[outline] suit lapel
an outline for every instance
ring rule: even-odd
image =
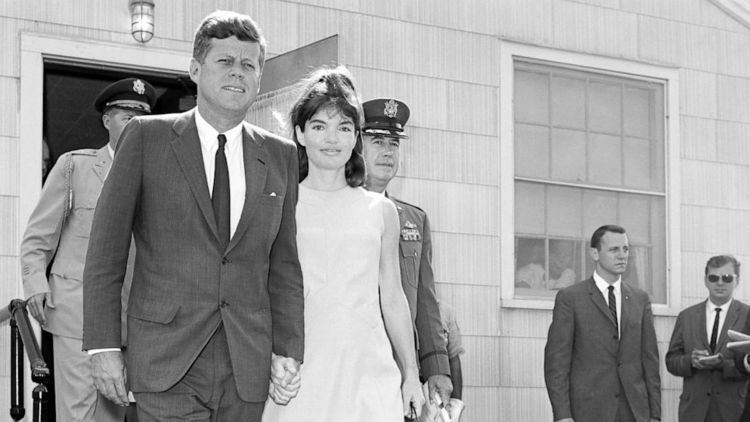
[[[607,304],[604,300],[604,298],[601,292],[597,287],[593,277],[587,281],[589,288],[589,294],[591,299],[599,310],[600,310],[607,319],[609,319],[613,326],[616,326],[616,322],[613,318]]]
[[[624,330],[628,327],[630,322],[638,313],[635,309],[637,305],[633,303],[631,287],[621,280],[621,308],[620,327],[621,337],[623,336]]]
[[[247,230],[251,219],[256,210],[260,198],[263,192],[267,175],[268,152],[263,148],[264,138],[255,132],[250,125],[245,124],[243,128],[243,154],[245,171],[246,187],[245,200],[239,222],[234,234],[231,238],[225,253],[229,253],[238,243]],[[296,181],[289,181],[290,184]]]
[[[106,145],[98,150],[97,149],[96,160],[92,168],[92,169],[103,184],[108,174],[109,170],[111,166],[112,160],[109,154],[108,148]]]
[[[740,311],[739,306],[736,301],[733,300],[727,312],[727,316],[726,317],[717,341],[717,346],[716,350],[718,351],[723,349],[728,341],[727,334],[728,329],[729,329],[735,325],[740,316]]]
[[[185,113],[175,121],[173,128],[177,135],[171,142],[171,146],[196,201],[217,242],[221,243],[210,198],[200,142],[195,121],[194,110]]]
[[[696,308],[692,316],[693,319],[694,333],[698,340],[698,344],[700,344],[702,349],[709,350],[710,348],[708,337],[708,333],[706,323],[706,300],[700,303],[702,306]]]

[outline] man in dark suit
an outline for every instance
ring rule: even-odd
[[[626,271],[629,253],[629,243],[624,228],[607,224],[597,229],[592,236],[590,254],[596,265],[594,275],[590,278],[560,290],[557,295],[545,350],[545,380],[555,421],[596,422],[615,422],[660,420],[660,384],[658,351],[650,300],[646,292],[622,282],[622,274]]]
[[[453,387],[451,381],[448,354],[442,334],[442,324],[435,289],[432,267],[431,233],[426,213],[418,207],[390,196],[397,208],[400,225],[400,264],[402,285],[410,308],[412,320],[415,327],[420,368],[420,377],[427,382],[430,396],[427,402],[432,401],[436,392],[443,402],[448,405]],[[398,171],[400,142],[408,137],[403,131],[410,114],[409,109],[405,103],[394,99],[374,99],[363,103],[365,118],[363,129],[363,152],[367,169],[366,189],[384,194],[388,185]]]
[[[294,144],[243,121],[257,94],[264,61],[265,40],[250,16],[220,11],[205,17],[196,34],[189,72],[197,87],[197,108],[184,113],[132,120],[123,132],[117,154],[96,210],[84,275],[84,347],[92,356],[92,371],[97,389],[115,402],[126,405],[128,388],[135,394],[139,420],[227,420],[260,421],[272,372],[296,373],[303,354],[303,286],[296,245],[295,207],[298,187],[297,153]],[[128,345],[125,364],[120,350],[119,294],[132,232],[137,249],[128,313]]]
[[[747,387],[747,376],[740,373],[735,365],[734,353],[726,347],[728,329],[743,331],[748,313],[748,306],[732,298],[739,281],[739,263],[733,256],[721,255],[710,258],[706,264],[704,283],[709,293],[708,299],[683,310],[678,316],[666,357],[666,365],[670,373],[683,378],[683,391],[680,397],[679,422],[710,422],[737,421],[742,414]]]

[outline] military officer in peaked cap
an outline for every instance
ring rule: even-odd
[[[156,90],[147,82],[138,78],[127,78],[110,84],[96,98],[94,108],[101,113],[102,124],[109,132],[108,144],[99,149],[84,149],[68,152],[60,157],[48,175],[38,203],[31,215],[21,245],[22,276],[28,311],[53,337],[56,416],[60,421],[123,421],[126,411],[97,393],[90,371],[89,355],[82,350],[82,276],[94,211],[102,187],[111,165],[119,136],[129,120],[138,115],[149,114],[156,101]],[[49,280],[45,271],[51,262]],[[123,290],[126,299],[129,286]]]
[[[402,285],[409,304],[412,319],[415,326],[421,378],[428,383],[430,401],[433,401],[435,393],[439,395],[442,402],[448,404],[453,387],[451,382],[448,355],[442,333],[441,319],[434,284],[432,265],[431,236],[428,219],[424,211],[417,207],[390,196],[397,208],[400,222],[400,261]],[[363,129],[363,152],[367,170],[366,189],[386,194],[386,188],[398,171],[400,142],[408,138],[403,128],[411,115],[406,103],[393,99],[375,99],[363,103],[365,118]]]

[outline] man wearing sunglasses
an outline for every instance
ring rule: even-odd
[[[743,411],[747,386],[747,377],[741,373],[741,365],[736,365],[733,352],[727,348],[727,329],[743,332],[750,307],[732,298],[739,281],[740,263],[731,255],[719,255],[709,259],[705,268],[704,283],[708,291],[708,299],[682,311],[678,316],[666,357],[667,370],[675,376],[683,377],[683,392],[680,397],[679,412],[679,422],[737,421]]]

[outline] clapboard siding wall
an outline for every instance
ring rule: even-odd
[[[680,132],[669,139],[679,140],[682,207],[675,211],[681,222],[680,263],[683,280],[670,280],[681,285],[682,308],[705,298],[701,275],[706,257],[719,253],[734,253],[744,262],[750,262],[750,196],[747,186],[750,169],[750,30],[707,0],[429,0],[337,1],[156,0],[156,35],[143,49],[183,51],[187,67],[193,31],[203,16],[218,8],[250,13],[266,31],[271,57],[338,33],[340,62],[352,70],[363,97],[399,97],[411,106],[411,140],[403,143],[401,173],[391,188],[392,193],[427,210],[433,229],[434,263],[440,296],[455,307],[467,351],[464,357],[466,421],[544,421],[552,419],[542,376],[543,349],[552,311],[503,307],[500,301],[500,238],[514,234],[500,232],[499,215],[513,205],[500,203],[500,165],[513,158],[501,157],[500,140],[500,97],[509,94],[500,90],[500,39],[568,51],[659,65],[679,69]],[[0,72],[0,306],[21,295],[18,244],[28,215],[21,215],[21,197],[39,194],[27,190],[29,171],[19,160],[21,142],[40,142],[36,139],[21,139],[20,116],[21,79],[20,50],[22,32],[133,46],[126,0],[80,0],[60,2],[37,0],[6,0],[0,6],[0,41],[4,47]],[[681,382],[663,370],[663,421],[675,421]],[[0,413],[9,408],[9,359],[0,359]],[[656,322],[660,351],[664,355],[675,319],[671,316],[658,316]],[[9,338],[7,325],[0,327],[0,356],[7,356]],[[742,282],[737,295],[750,301],[750,286]],[[276,125],[268,116],[258,119],[265,125]],[[288,97],[277,101],[287,105]]]

